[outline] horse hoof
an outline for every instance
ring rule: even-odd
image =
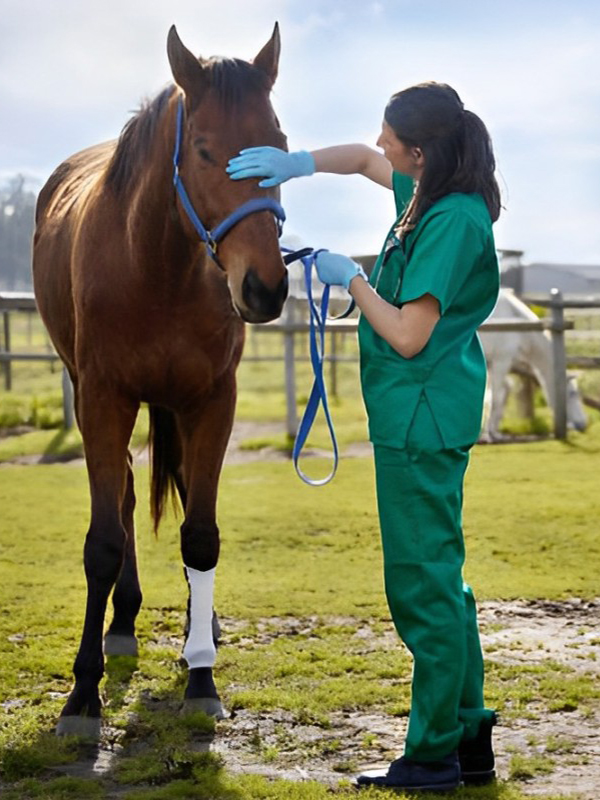
[[[104,654],[107,656],[129,656],[138,657],[138,645],[137,638],[132,635],[125,635],[113,634],[107,633],[104,638]]]
[[[58,721],[56,727],[56,736],[75,736],[82,739],[97,741],[100,739],[101,725],[101,719],[98,717],[87,717],[75,715],[69,716],[61,716]]]
[[[207,697],[209,698],[186,698],[183,703],[182,709],[182,713],[185,714],[201,711],[213,717],[217,720],[223,720],[228,716],[219,699]]]

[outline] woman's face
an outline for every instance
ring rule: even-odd
[[[407,145],[400,141],[391,127],[384,120],[382,124],[382,130],[375,144],[383,150],[384,155],[391,164],[395,171],[418,180],[421,176],[424,166],[424,157],[420,148]]]

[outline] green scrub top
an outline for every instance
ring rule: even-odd
[[[479,194],[452,193],[438,200],[423,216],[415,228],[400,243],[394,231],[414,190],[412,179],[394,172],[393,183],[398,219],[391,229],[370,277],[370,283],[382,298],[398,307],[427,293],[437,298],[441,316],[423,350],[411,359],[404,358],[375,332],[363,314],[359,323],[362,389],[369,420],[369,436],[374,445],[403,448],[420,399],[425,400],[434,419],[445,449],[472,445],[479,437],[486,380],[486,364],[477,329],[493,310],[499,291],[499,270],[490,217],[486,204]]]

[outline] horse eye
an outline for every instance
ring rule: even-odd
[[[211,155],[208,149],[204,148],[202,144],[206,141],[204,137],[198,137],[194,142],[194,146],[197,152],[202,159],[213,165],[217,164],[215,160]]]

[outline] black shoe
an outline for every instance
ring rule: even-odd
[[[375,770],[363,773],[357,777],[356,785],[360,788],[365,788],[370,786],[400,790],[427,791],[449,791],[458,788],[461,784],[460,766],[456,750],[445,758],[432,762],[418,762],[402,757],[392,762],[388,770]]]
[[[495,778],[495,762],[492,744],[492,727],[497,724],[497,717],[495,713],[489,717],[483,720],[480,724],[477,734],[474,738],[462,741],[459,745],[458,753],[463,783],[467,785],[483,785],[493,782]]]

